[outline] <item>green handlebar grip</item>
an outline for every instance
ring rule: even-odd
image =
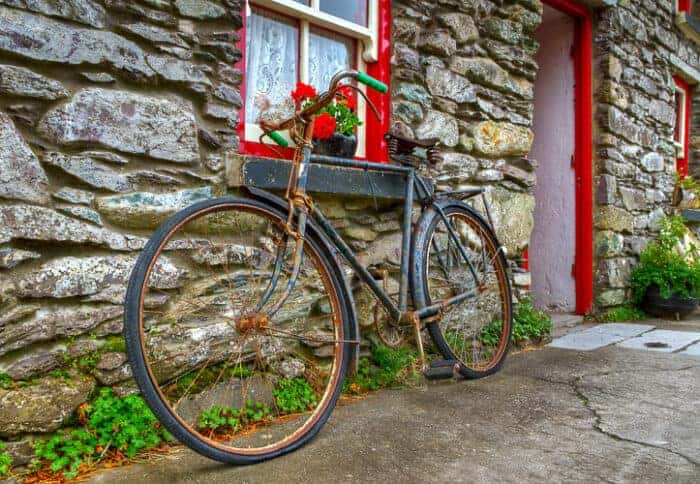
[[[357,81],[366,85],[372,88],[381,93],[385,93],[388,92],[388,86],[380,81],[364,73],[360,72],[357,76]]]
[[[267,133],[268,136],[276,143],[280,146],[286,149],[289,145],[287,141],[281,134],[276,131],[272,131]]]

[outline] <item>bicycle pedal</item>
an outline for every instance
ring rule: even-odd
[[[453,367],[447,366],[441,366],[435,367],[428,368],[424,371],[424,375],[426,379],[430,380],[449,379],[454,377],[454,372]]]
[[[451,369],[457,364],[457,360],[434,360],[430,362],[430,368],[447,367]]]

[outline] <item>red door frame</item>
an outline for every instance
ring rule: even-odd
[[[576,248],[574,272],[576,283],[576,313],[582,315],[591,311],[593,302],[593,198],[592,157],[593,151],[592,128],[593,97],[592,88],[593,36],[591,12],[574,0],[542,0],[546,5],[574,17],[576,21],[573,56],[575,65],[575,147],[574,160],[576,183]]]
[[[388,155],[384,134],[389,131],[391,111],[391,105],[390,94],[383,95],[369,88],[366,95],[378,109],[382,119],[378,121],[367,107],[366,114],[366,159],[381,162],[388,162]],[[390,63],[391,49],[391,0],[379,0],[378,39],[378,62],[367,63],[367,73],[371,76],[380,80],[390,87],[391,83],[391,67]],[[245,105],[239,111],[238,137],[240,141],[239,152],[243,154],[266,156],[274,156],[272,152],[258,142],[246,141],[245,136]],[[242,55],[241,60],[234,65],[243,73],[243,81],[240,86],[240,94],[245,103],[246,95],[245,71],[246,67],[246,10],[249,0],[244,0],[242,4],[243,14],[242,13],[243,24],[239,32],[239,41],[235,44]],[[280,149],[287,159],[291,159],[293,155],[293,149]]]
[[[678,158],[676,164],[676,169],[681,178],[688,176],[689,170],[689,149],[690,127],[691,122],[690,115],[692,107],[691,106],[691,85],[679,76],[674,76],[674,81],[677,87],[684,91],[685,95],[684,117],[683,124],[684,129],[683,138],[683,156]]]

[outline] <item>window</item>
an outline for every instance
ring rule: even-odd
[[[676,88],[676,113],[677,111],[674,141],[677,154],[677,171],[683,177],[688,176],[689,148],[690,126],[690,114],[691,106],[690,85],[685,81],[679,77],[674,77]]]
[[[700,44],[700,3],[695,0],[676,0],[676,16],[675,23],[684,34],[695,42]]]
[[[333,74],[340,69],[348,68],[367,70],[370,74],[388,81],[388,27],[379,24],[389,13],[389,0],[248,0],[245,12],[245,59],[242,65],[245,71],[243,92],[245,104],[241,118],[243,122],[241,128],[242,151],[257,154],[257,144],[261,131],[256,123],[262,109],[268,109],[281,118],[293,114],[293,106],[288,96],[298,81],[314,85],[319,92],[324,91]],[[366,116],[368,109],[361,101],[358,105],[358,114],[365,123],[358,130],[358,157],[377,157],[375,146],[383,143],[366,134],[373,131],[373,121]],[[385,118],[389,117],[388,109],[379,109]],[[369,92],[370,99],[376,101]],[[388,103],[380,103],[384,108]]]

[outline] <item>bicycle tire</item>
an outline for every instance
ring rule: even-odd
[[[248,465],[277,457],[295,450],[309,442],[323,427],[334,409],[341,392],[351,355],[350,343],[344,339],[334,341],[339,355],[338,362],[332,368],[333,375],[322,401],[323,406],[310,424],[291,440],[271,450],[252,453],[224,449],[185,423],[171,408],[151,370],[145,350],[142,312],[143,308],[144,292],[148,290],[147,276],[150,269],[172,236],[184,222],[200,215],[225,210],[249,211],[263,213],[281,225],[286,223],[287,215],[277,208],[263,202],[251,199],[219,198],[204,201],[193,205],[179,212],[163,223],[148,242],[135,265],[127,288],[124,317],[124,332],[129,360],[134,378],[146,402],[163,426],[178,440],[197,453],[214,460],[235,465]],[[335,298],[338,314],[335,324],[339,328],[337,334],[350,335],[350,315],[342,284],[342,273],[323,240],[308,233],[304,245],[316,259],[327,276]]]
[[[509,349],[512,330],[512,294],[507,269],[507,263],[496,237],[489,226],[477,212],[463,202],[455,200],[439,201],[442,211],[450,220],[457,217],[483,238],[482,246],[486,248],[494,265],[501,305],[500,316],[500,325],[497,352],[483,366],[470,362],[464,357],[465,347],[460,351],[456,351],[457,343],[448,341],[443,330],[444,320],[428,323],[427,328],[432,340],[446,360],[456,360],[459,364],[459,373],[466,378],[471,379],[483,378],[500,370],[504,363]],[[432,298],[429,284],[429,263],[432,253],[431,244],[440,225],[445,225],[436,208],[429,208],[419,220],[412,248],[412,289],[417,308],[429,306],[442,298]],[[480,339],[483,329],[479,328],[472,331],[474,339]],[[496,329],[499,322],[495,319],[489,323]],[[450,295],[455,295],[466,288],[453,291]],[[475,342],[473,346],[484,345],[480,342]]]

